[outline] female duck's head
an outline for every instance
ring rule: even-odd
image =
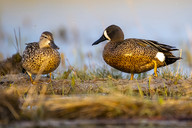
[[[51,33],[47,31],[46,31],[42,33],[40,38],[39,45],[40,48],[45,48],[50,47],[54,49],[59,49],[59,48],[54,42],[53,36],[52,33]]]

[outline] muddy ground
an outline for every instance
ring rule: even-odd
[[[10,87],[13,86],[17,87],[17,89],[22,91],[25,92],[32,86],[38,86],[40,91],[42,86],[47,86],[48,88],[46,92],[48,94],[55,94],[62,95],[60,94],[67,95],[73,93],[80,94],[85,93],[108,93],[107,88],[110,89],[112,86],[118,90],[125,91],[128,89],[130,89],[134,91],[139,91],[140,87],[144,92],[149,90],[149,88],[153,91],[161,91],[162,89],[166,89],[168,93],[169,92],[171,91],[175,93],[179,93],[182,95],[191,94],[192,92],[192,80],[191,78],[183,79],[167,79],[160,77],[155,78],[157,77],[150,76],[144,79],[138,80],[119,79],[97,78],[90,80],[79,80],[79,79],[72,81],[74,80],[68,79],[53,79],[51,83],[48,83],[49,80],[50,79],[44,76],[41,76],[37,84],[38,85],[35,85],[31,84],[30,80],[27,74],[19,73],[21,74],[16,74],[1,76],[0,79],[0,89],[5,89]]]

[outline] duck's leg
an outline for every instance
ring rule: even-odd
[[[34,82],[31,75],[30,76],[29,74],[31,83],[33,83]]]
[[[29,75],[31,83],[35,85],[36,84],[37,84],[34,80],[33,82],[32,75],[32,74],[28,72],[26,73]]]
[[[130,80],[133,80],[134,76],[134,73],[131,73],[131,77]]]
[[[154,65],[154,71],[156,78],[158,76],[157,73],[157,63],[154,59],[153,61]]]
[[[53,80],[51,79],[52,73],[49,73],[50,77],[48,83],[49,81],[49,83]]]

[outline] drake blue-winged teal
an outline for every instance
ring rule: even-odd
[[[56,45],[55,45],[52,33],[46,31],[41,34],[40,41],[38,42],[29,43],[25,44],[27,45],[23,53],[22,61],[22,65],[30,77],[30,79],[33,84],[35,83],[32,78],[32,74],[50,74],[50,83],[51,81],[51,72],[52,72],[59,66],[60,62],[60,53],[56,50],[60,48]]]
[[[111,25],[105,29],[102,36],[95,42],[91,45],[96,45],[103,41],[108,40],[110,41],[105,45],[103,52],[103,57],[106,63],[115,68],[119,70],[127,73],[131,73],[131,80],[133,80],[134,74],[135,73],[140,73],[148,71],[154,68],[154,72],[156,77],[157,77],[157,69],[158,67],[162,67],[173,63],[182,58],[180,57],[176,57],[169,51],[179,50],[175,48],[175,47],[164,44],[162,44],[152,40],[138,39],[133,38],[125,39],[124,41],[124,34],[120,27],[119,27],[115,25]]]

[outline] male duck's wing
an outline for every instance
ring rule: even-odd
[[[149,46],[151,46],[158,49],[159,51],[163,52],[167,52],[177,50],[179,49],[177,49],[173,46],[168,45],[159,43],[156,41],[150,40],[140,39],[136,39],[140,41],[137,41],[137,44],[144,47]]]

